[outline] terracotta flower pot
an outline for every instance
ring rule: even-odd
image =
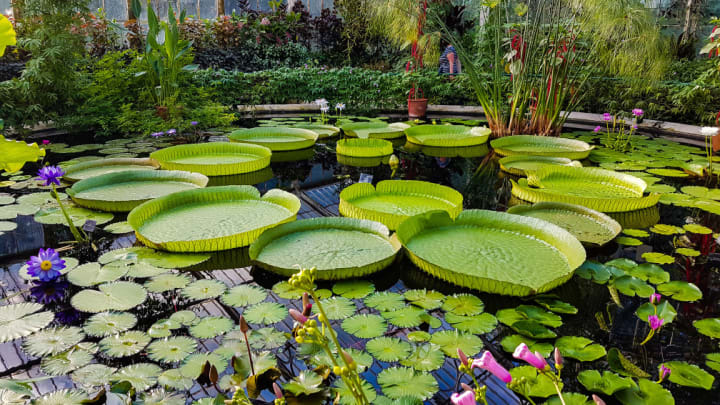
[[[408,113],[409,117],[414,118],[420,118],[425,116],[427,111],[428,99],[426,98],[415,99],[409,98],[408,101]]]

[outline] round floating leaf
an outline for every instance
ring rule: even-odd
[[[137,363],[119,369],[111,378],[111,381],[115,381],[119,382],[126,381],[130,383],[137,391],[144,391],[154,386],[157,382],[157,378],[162,371],[162,369],[156,365],[148,363]]]
[[[656,224],[650,228],[650,231],[657,234],[664,235],[685,234],[685,229],[672,225],[662,224]]]
[[[281,304],[270,302],[264,302],[252,306],[246,309],[243,314],[245,318],[249,323],[260,324],[273,324],[282,321],[288,314],[287,309]]]
[[[189,284],[191,280],[189,276],[182,274],[162,274],[152,278],[143,285],[150,291],[148,292],[158,293],[183,288]]]
[[[152,325],[148,331],[148,335],[154,338],[161,338],[170,336],[172,334],[172,330],[180,328],[181,324],[175,321],[168,319],[163,319],[156,322]]]
[[[197,344],[195,340],[184,336],[177,336],[164,339],[159,339],[154,341],[148,346],[147,351],[150,359],[166,363],[175,363],[183,360],[188,356],[196,351]]]
[[[379,337],[366,342],[366,350],[377,359],[384,362],[394,362],[406,358],[410,354],[412,349],[409,343],[396,338],[386,337]]]
[[[83,405],[88,398],[87,394],[82,391],[66,389],[63,389],[46,394],[34,399],[32,402],[35,405]]]
[[[454,294],[453,296],[448,296],[442,306],[442,310],[459,315],[473,315],[481,313],[484,309],[484,303],[477,296],[470,294]]]
[[[657,286],[658,291],[663,294],[669,296],[678,301],[692,302],[700,300],[703,296],[702,292],[695,284],[682,281],[671,281]]]
[[[424,371],[433,371],[439,369],[444,363],[445,357],[439,346],[431,343],[415,346],[411,354],[400,360],[400,363],[405,366],[414,368],[415,370]]]
[[[651,263],[662,264],[671,264],[675,262],[675,258],[671,256],[662,253],[656,252],[647,252],[642,254],[642,258]]]
[[[643,244],[643,242],[638,239],[630,237],[626,237],[622,236],[621,237],[617,237],[615,240],[618,244],[626,246],[639,246]]]
[[[364,300],[365,304],[369,307],[377,309],[379,311],[392,311],[404,308],[405,306],[405,301],[402,294],[384,291],[385,292],[377,292],[367,296]]]
[[[158,385],[169,387],[178,390],[189,390],[193,386],[194,382],[193,380],[183,376],[179,369],[171,369],[165,371],[159,375],[158,380]]]
[[[298,299],[302,297],[304,291],[293,287],[286,281],[282,281],[277,283],[272,287],[272,291],[276,294],[281,298],[288,299]],[[317,286],[313,284],[313,289]]]
[[[497,319],[501,322],[509,326],[510,326],[519,321],[531,320],[546,326],[553,327],[558,327],[562,325],[562,318],[554,313],[544,310],[536,306],[526,305],[521,305],[515,308],[502,309],[496,313]]]
[[[649,322],[648,317],[652,315],[657,315],[661,319],[663,319],[665,325],[673,322],[677,315],[677,311],[675,309],[667,300],[663,300],[657,307],[649,302],[645,303],[638,308],[635,313],[639,319],[647,323]]]
[[[639,229],[623,229],[622,233],[628,236],[640,238],[648,237],[650,235],[647,231]]]
[[[182,295],[191,300],[205,300],[215,298],[223,294],[226,289],[226,285],[220,281],[212,279],[202,279],[194,282],[185,287],[182,291]]]
[[[236,286],[227,291],[221,298],[223,302],[227,305],[235,307],[243,307],[256,304],[262,302],[267,296],[267,291],[261,287],[244,284],[242,285]]]
[[[706,354],[707,361],[706,362],[706,366],[719,373],[720,373],[720,353],[708,353],[710,354]]]
[[[251,329],[248,335],[248,339],[251,347],[257,350],[271,350],[284,345],[288,338],[284,333],[273,328],[266,327],[268,328]]]
[[[357,308],[351,300],[343,297],[332,297],[319,301],[323,308],[328,319],[333,320],[338,320],[347,318],[353,315],[357,310]],[[313,306],[313,313],[319,313],[316,306]]]
[[[339,397],[338,404],[343,405],[355,405],[356,401],[354,398],[353,394],[342,379],[337,379],[334,386],[334,391]],[[376,403],[377,393],[374,387],[367,381],[362,380],[362,390],[364,391],[366,399],[372,403]]]
[[[460,315],[451,312],[445,313],[445,319],[451,326],[460,331],[476,334],[484,334],[493,331],[497,326],[498,321],[492,314],[484,313],[466,316]]]
[[[502,339],[501,345],[506,352],[513,353],[519,344],[525,343],[532,352],[539,352],[545,357],[549,357],[553,349],[553,345],[549,343],[538,342],[533,339],[517,334],[509,335]]]
[[[21,337],[27,336],[49,325],[54,319],[54,314],[49,311],[37,312],[44,308],[42,304],[24,302],[22,303],[0,306],[0,343],[8,342]]]
[[[658,265],[651,263],[644,263],[637,266],[630,270],[629,274],[634,277],[644,281],[648,281],[653,284],[658,284],[667,282],[670,280],[670,276],[668,272],[664,271],[664,269]]]
[[[673,177],[682,178],[690,176],[682,170],[662,168],[654,168],[650,169],[645,170],[649,173],[665,177]]]
[[[218,373],[222,373],[227,367],[227,361],[220,356],[214,353],[196,353],[187,357],[180,368],[180,371],[183,376],[193,379],[197,379],[200,375],[206,362],[209,362],[217,369]]]
[[[185,396],[178,393],[167,392],[163,389],[155,389],[148,392],[142,393],[140,396],[143,405],[186,405],[186,400]]]
[[[603,393],[607,395],[612,395],[616,392],[627,388],[631,388],[635,386],[634,382],[630,379],[621,377],[614,373],[605,370],[602,375],[596,370],[586,370],[579,373],[577,377],[578,381],[589,391]]]
[[[74,371],[71,376],[73,382],[81,386],[96,387],[105,385],[117,369],[100,364],[90,364]]]
[[[441,307],[445,298],[445,296],[441,293],[436,291],[423,289],[415,289],[413,290],[409,290],[404,293],[404,297],[414,305],[429,310],[435,309]]]
[[[403,328],[415,327],[421,325],[423,322],[423,315],[427,313],[423,309],[412,306],[407,306],[403,308],[394,311],[382,312],[381,315],[393,325]]]
[[[617,268],[627,272],[639,265],[635,261],[625,258],[618,258],[612,260],[605,263],[605,265]]]
[[[209,339],[226,333],[234,327],[233,321],[228,318],[220,316],[216,316],[212,317],[207,317],[203,318],[197,323],[189,328],[189,332],[193,336],[200,339]]]
[[[126,275],[127,277],[138,278],[146,278],[155,276],[169,272],[171,270],[164,268],[158,267],[145,263],[141,262],[137,263],[123,263],[123,261],[116,261],[105,265],[105,267],[119,266],[123,266],[127,267],[128,271]]]
[[[309,370],[303,370],[291,380],[283,386],[283,389],[289,392],[296,397],[301,396],[309,396],[323,390],[322,384],[323,382],[323,376]]]
[[[697,366],[686,362],[676,361],[671,361],[663,364],[671,370],[669,380],[674,383],[682,386],[696,388],[701,388],[707,390],[711,389],[715,379],[711,374]]]
[[[146,333],[139,331],[130,331],[109,336],[102,339],[99,344],[103,351],[110,357],[127,357],[138,353],[147,346],[151,339]]]
[[[127,312],[103,312],[91,316],[86,322],[84,326],[84,331],[88,336],[99,337],[104,337],[116,334],[133,328],[137,324],[137,319],[135,315]]]
[[[70,204],[66,204],[65,208],[68,215],[76,227],[81,227],[88,221],[94,221],[98,226],[112,221],[114,217],[113,213],[95,211]],[[44,208],[35,213],[34,220],[39,223],[46,224],[66,225],[65,217],[59,207],[53,206],[54,207]]]
[[[99,285],[99,291],[90,289],[83,290],[74,295],[71,300],[71,305],[76,309],[83,312],[87,312],[96,313],[110,310],[125,311],[135,307],[141,304],[145,301],[147,294],[146,290],[138,284],[130,282],[120,281],[110,283]]]
[[[621,293],[631,297],[636,296],[646,298],[655,292],[655,289],[640,279],[632,276],[623,276],[616,279],[613,283],[614,287]]]
[[[79,266],[67,273],[67,280],[76,286],[87,287],[114,281],[119,279],[127,273],[128,269],[121,267],[114,267],[102,266],[96,262],[91,262]]]
[[[700,256],[701,253],[697,250],[689,248],[676,248],[675,253],[688,257],[695,257]]]
[[[524,377],[527,384],[517,386],[512,388],[518,390],[517,392],[522,393],[520,390],[525,390],[524,394],[528,396],[546,398],[558,394],[552,382],[549,377],[543,374],[538,374],[538,369],[532,366],[520,366],[509,370],[513,380],[518,380]],[[559,384],[560,390],[564,386],[561,381]]]
[[[410,368],[400,367],[393,367],[382,370],[378,375],[377,380],[384,394],[389,398],[396,399],[407,396],[414,397],[423,400],[428,399],[438,391],[438,384],[434,377],[430,374],[415,371]]]
[[[467,356],[473,356],[478,353],[483,348],[483,343],[481,339],[474,335],[451,330],[435,332],[432,336],[430,342],[439,346],[446,356],[458,358],[457,349],[461,349]]]
[[[342,323],[342,329],[348,333],[352,334],[360,338],[371,338],[378,337],[384,334],[387,328],[387,325],[385,321],[381,316],[372,314],[359,314],[346,319]]]
[[[426,342],[430,340],[431,336],[428,332],[422,331],[414,331],[407,334],[407,337],[410,341],[415,342]]]
[[[676,191],[676,188],[672,186],[664,184],[654,184],[647,187],[646,191],[650,193],[672,193]]]
[[[699,333],[708,336],[712,338],[720,339],[720,318],[705,318],[707,319],[698,320],[693,322],[693,326],[697,329]]]
[[[361,299],[375,291],[375,287],[371,282],[362,280],[353,280],[351,281],[344,281],[334,284],[332,289],[333,293],[349,299]]]
[[[594,361],[606,355],[606,351],[604,347],[595,343],[591,340],[583,337],[573,336],[564,336],[559,338],[555,341],[555,345],[560,351],[563,356],[581,361]]]
[[[102,229],[105,231],[114,234],[123,234],[130,233],[134,232],[133,228],[125,221],[119,222],[107,225]]]
[[[211,255],[203,253],[198,254],[165,252],[159,251],[144,247],[131,247],[111,251],[102,255],[98,260],[101,264],[105,264],[119,260],[131,260],[138,263],[144,263],[162,268],[175,269],[183,268],[199,264],[209,259]]]
[[[550,297],[536,297],[534,300],[537,304],[551,311],[556,313],[567,314],[575,314],[579,311],[577,308],[570,304],[554,298]]]
[[[80,349],[72,349],[65,352],[49,357],[43,358],[41,364],[41,368],[45,374],[52,376],[61,376],[70,374],[73,371],[81,367],[88,365],[93,359],[93,355],[86,350]]]
[[[189,326],[194,325],[198,320],[197,315],[193,311],[189,310],[183,310],[173,313],[169,318],[169,319],[182,325]]]
[[[712,234],[712,229],[709,228],[698,224],[687,224],[682,227],[686,230],[686,231],[692,233],[697,234],[701,234],[705,235],[708,234]]]
[[[81,342],[85,336],[80,327],[51,327],[35,333],[25,339],[22,347],[25,352],[33,356],[39,357],[58,354]]]

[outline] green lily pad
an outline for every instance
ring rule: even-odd
[[[372,314],[359,314],[345,319],[342,323],[342,329],[348,333],[352,334],[360,338],[373,338],[381,336],[385,333],[387,326],[386,322],[381,316]]]
[[[651,263],[662,264],[671,264],[675,262],[675,258],[672,256],[657,252],[647,252],[642,254],[642,258]]]
[[[648,302],[643,304],[637,309],[635,313],[641,321],[648,323],[648,317],[652,315],[657,315],[660,319],[664,319],[664,324],[672,323],[677,315],[677,311],[666,299],[657,305],[657,314],[656,313],[656,306]]]
[[[571,393],[565,392],[561,395],[563,395],[562,401],[558,395],[552,397],[541,405],[596,405],[596,403],[588,398],[586,395],[578,393]]]
[[[706,366],[719,373],[720,373],[720,353],[710,353],[706,354]]]
[[[132,247],[109,251],[99,257],[98,261],[102,264],[106,264],[120,260],[130,260],[137,263],[143,263],[158,267],[170,269],[179,269],[199,264],[206,261],[210,258],[211,254],[197,253],[193,254],[187,253],[175,253],[159,251],[144,247]]]
[[[676,248],[675,253],[688,257],[695,257],[700,256],[701,253],[697,250],[689,248]]]
[[[675,401],[671,393],[659,384],[645,379],[639,379],[636,387],[622,390],[617,392],[614,396],[624,405],[674,405]]]
[[[621,245],[628,246],[639,246],[643,244],[644,243],[640,240],[635,238],[623,236],[620,236],[615,239],[616,242]]]
[[[201,279],[203,280],[198,280],[186,286],[181,292],[182,295],[187,298],[193,300],[205,300],[218,297],[224,293],[227,287],[224,283],[218,280],[210,279]]]
[[[400,360],[401,365],[414,368],[415,370],[426,371],[433,371],[439,369],[445,363],[445,356],[438,345],[430,343],[426,344],[416,345],[410,355]]]
[[[469,315],[465,316],[456,314],[451,312],[445,313],[445,319],[451,326],[460,331],[476,334],[484,334],[493,331],[497,326],[498,321],[497,321],[496,317],[488,313],[483,313],[475,315]]]
[[[114,234],[123,234],[130,233],[134,232],[133,228],[125,221],[120,221],[122,222],[118,222],[111,224],[107,225],[102,229],[105,231]]]
[[[691,302],[701,300],[703,295],[701,290],[694,284],[683,281],[671,281],[657,286],[658,291],[663,294],[669,296],[678,301]]]
[[[234,324],[232,320],[228,318],[220,316],[204,317],[197,323],[189,328],[189,331],[192,336],[201,339],[209,339],[226,333],[234,327]]]
[[[579,373],[577,377],[578,381],[589,391],[602,393],[609,396],[620,390],[631,388],[635,386],[635,384],[631,378],[624,378],[614,373],[605,370],[602,375],[596,370],[586,370]]]
[[[671,361],[663,364],[671,370],[669,380],[674,383],[682,386],[694,388],[701,388],[707,390],[711,389],[715,379],[711,374],[697,366],[686,362],[676,361]]]
[[[427,332],[423,331],[414,331],[407,334],[407,337],[410,341],[415,342],[426,342],[430,340],[431,336],[432,335]]]
[[[361,299],[375,291],[374,285],[370,282],[362,280],[353,280],[351,281],[344,281],[334,284],[332,289],[333,293],[349,299]]]
[[[647,237],[650,235],[647,231],[639,229],[624,229],[623,228],[622,233],[628,236],[642,238]]]
[[[712,229],[709,228],[698,224],[687,224],[682,227],[686,230],[686,231],[691,233],[698,234],[704,234],[702,235],[712,234]]]
[[[613,284],[618,291],[623,294],[631,297],[636,296],[646,298],[655,292],[654,288],[642,280],[632,276],[623,276],[616,279]]]
[[[83,328],[85,333],[90,336],[97,337],[104,337],[116,334],[128,330],[137,324],[137,317],[133,314],[125,312],[102,312],[91,316],[85,323]]]
[[[555,313],[568,314],[575,314],[579,311],[577,308],[570,304],[554,298],[550,297],[537,297],[533,300],[540,306]]]
[[[644,263],[637,266],[630,270],[629,275],[644,281],[648,281],[653,284],[667,283],[670,279],[670,276],[668,272],[664,271],[664,269],[658,265],[651,263]]]
[[[708,336],[712,338],[720,339],[720,318],[705,318],[707,319],[698,320],[693,322],[693,326],[697,329],[699,333]]]
[[[580,361],[594,361],[606,355],[605,348],[589,339],[577,336],[564,336],[559,338],[555,341],[555,345],[564,357],[573,358]]]
[[[405,301],[403,295],[398,293],[384,291],[374,293],[364,298],[364,303],[369,307],[377,309],[379,311],[392,311],[404,308],[405,306]]]
[[[320,303],[322,306],[328,319],[333,320],[339,320],[347,318],[353,315],[358,310],[354,302],[347,298],[341,296],[339,297],[333,297],[321,300]],[[317,306],[313,306],[313,313],[319,313]]]
[[[126,332],[108,336],[102,339],[99,343],[102,350],[110,357],[117,358],[130,356],[138,353],[146,347],[151,342],[151,337],[144,332],[131,330]]]
[[[110,310],[125,311],[133,308],[143,303],[147,296],[147,291],[141,285],[123,280],[104,284],[98,286],[98,290],[88,289],[83,290],[75,294],[71,299],[71,305],[79,311],[94,313],[102,312]]]
[[[538,352],[545,357],[549,357],[555,347],[551,343],[539,342],[533,339],[517,334],[509,335],[502,339],[501,345],[506,352],[513,353],[519,344],[525,343],[532,352]]]
[[[390,337],[379,337],[366,342],[366,350],[377,359],[384,362],[395,362],[407,358],[413,349],[409,343],[399,339]]]
[[[244,284],[233,287],[222,296],[222,302],[229,306],[240,307],[244,307],[262,302],[267,296],[267,291],[261,287]]]
[[[468,356],[473,356],[480,352],[483,346],[483,342],[479,337],[472,334],[449,330],[435,332],[432,336],[430,342],[439,346],[446,356],[454,358],[458,358],[457,350],[460,349]]]
[[[162,274],[153,277],[144,284],[148,291],[155,293],[160,293],[183,288],[189,284],[191,280],[189,276],[182,274]]]
[[[383,393],[390,398],[397,399],[407,396],[414,397],[423,400],[428,399],[438,391],[438,384],[435,378],[430,374],[422,372],[417,372],[410,368],[400,367],[392,367],[383,370],[378,374],[377,381],[381,388]]]
[[[414,305],[425,309],[430,310],[438,308],[442,305],[445,298],[443,294],[436,291],[423,289],[414,289],[412,290],[408,290],[404,293],[404,297]]]
[[[270,302],[264,302],[252,306],[246,309],[243,314],[245,318],[249,323],[260,324],[273,324],[282,321],[288,314],[287,309],[281,304]]]
[[[511,385],[510,388],[517,392],[528,396],[546,398],[558,394],[552,382],[548,376],[538,373],[538,369],[532,366],[520,366],[509,370],[513,380],[518,380],[524,377],[527,384]],[[560,389],[563,387],[563,382],[559,383]]]
[[[67,280],[72,284],[83,287],[88,287],[100,284],[117,280],[124,276],[128,270],[127,268],[119,267],[112,267],[102,266],[96,262],[91,262],[79,266],[70,271],[67,275]]]
[[[407,306],[397,310],[383,312],[380,314],[392,324],[399,327],[404,328],[416,327],[422,324],[423,320],[422,316],[427,313],[423,309],[412,306]]]

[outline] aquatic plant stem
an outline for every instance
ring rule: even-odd
[[[66,221],[69,227],[71,232],[78,243],[86,242],[88,240],[87,235],[83,232],[84,235],[81,235],[79,230],[75,226],[68,214],[65,208],[60,199],[56,188],[54,184],[51,185],[53,194]]]

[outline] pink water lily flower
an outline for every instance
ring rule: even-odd
[[[669,376],[671,374],[671,370],[663,364],[663,365],[660,366],[660,376],[659,380],[660,382],[665,380],[665,378]]]
[[[642,109],[636,108],[632,110],[632,114],[637,117],[641,117],[644,113],[644,111]]]
[[[545,360],[537,357],[534,353],[530,351],[528,347],[525,343],[521,343],[521,344],[517,346],[512,356],[517,359],[522,360],[526,362],[540,370],[544,369],[546,364]]]
[[[308,317],[307,317],[300,312],[294,309],[289,309],[289,314],[293,319],[301,324],[304,324],[308,319]]]
[[[475,400],[475,396],[474,392],[470,391],[465,391],[462,393],[453,393],[451,396],[451,400],[452,404],[457,405],[477,405],[477,402]]]
[[[594,132],[597,133],[601,131],[602,129],[602,127],[601,126],[597,126],[594,128]]]
[[[611,121],[612,119],[612,117],[610,113],[604,113],[603,116],[603,120],[607,122],[607,121]]]
[[[649,299],[650,303],[656,305],[660,303],[662,295],[658,293],[654,293],[650,295]]]
[[[508,371],[496,361],[493,356],[489,351],[485,351],[482,356],[478,359],[473,360],[471,368],[478,368],[486,370],[494,375],[506,383],[510,383],[512,381],[512,377]]]
[[[664,319],[660,318],[656,315],[651,315],[649,316],[648,317],[648,321],[650,326],[652,330],[656,330],[660,328],[664,323]]]

